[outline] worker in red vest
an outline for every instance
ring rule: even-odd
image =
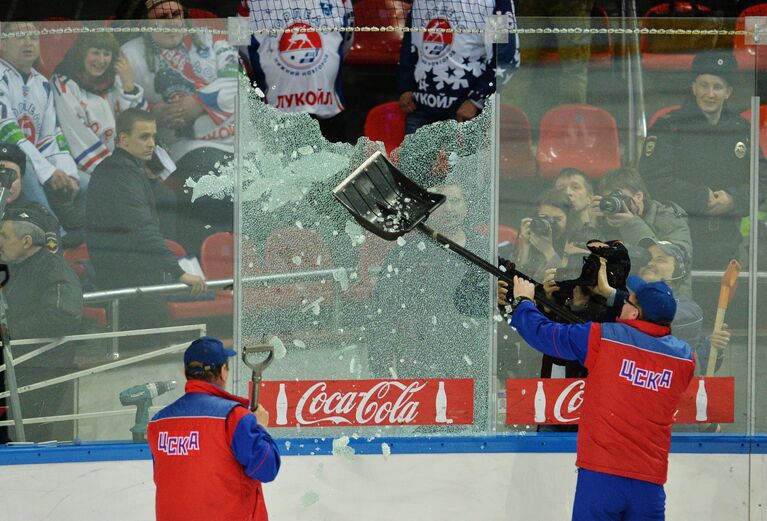
[[[228,358],[236,354],[234,350],[225,349],[219,340],[206,336],[191,343],[184,355],[186,380],[185,395],[158,412],[148,424],[147,436],[154,463],[154,479],[156,486],[156,521],[206,521],[217,519],[232,521],[264,521],[268,519],[261,483],[274,481],[280,467],[280,455],[276,444],[267,431],[269,414],[260,404],[253,413],[248,408],[248,401],[224,391],[229,373]]]

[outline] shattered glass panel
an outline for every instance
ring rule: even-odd
[[[355,146],[325,141],[315,120],[304,114],[286,114],[264,104],[261,92],[243,81],[240,86],[239,148],[236,162],[222,169],[222,177],[201,179],[193,188],[195,196],[213,191],[225,196],[237,191],[239,218],[239,280],[235,294],[241,344],[269,342],[276,346],[274,363],[264,372],[264,381],[283,381],[288,388],[303,381],[342,382],[351,380],[389,382],[431,379],[441,381],[436,400],[436,422],[353,422],[347,427],[314,427],[298,420],[295,435],[318,433],[373,436],[426,433],[463,433],[486,430],[492,314],[491,277],[417,229],[395,241],[385,241],[362,228],[347,210],[332,197],[332,190],[383,145],[361,138]],[[399,170],[423,188],[446,196],[446,202],[431,215],[425,224],[486,260],[492,259],[492,242],[487,236],[493,190],[492,146],[493,112],[491,103],[481,116],[463,125],[451,120],[427,126],[407,138],[389,157]],[[468,386],[469,421],[454,425],[440,416],[454,407],[452,394],[445,395],[441,382],[452,379],[473,379],[473,394]],[[245,396],[251,371],[239,364],[235,391]],[[278,430],[278,436],[291,436],[291,432]]]

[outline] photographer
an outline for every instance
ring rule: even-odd
[[[597,217],[601,234],[608,236],[616,236],[629,247],[637,247],[643,240],[658,241],[667,241],[680,247],[688,257],[692,259],[692,243],[686,212],[679,206],[672,202],[661,202],[651,199],[644,182],[637,170],[626,167],[609,172],[600,182],[600,196],[592,196],[592,214]],[[691,277],[689,272],[678,286],[678,292],[691,296]]]
[[[519,242],[515,261],[518,269],[535,279],[540,280],[545,273],[546,269],[559,267],[563,266],[563,256],[569,228],[572,205],[567,195],[557,190],[553,189],[544,193],[537,202],[535,216],[522,219],[520,226]]]

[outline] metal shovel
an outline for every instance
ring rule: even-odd
[[[579,323],[584,321],[565,307],[548,299],[541,284],[515,269],[513,265],[504,271],[432,229],[424,223],[430,214],[446,200],[444,195],[428,192],[401,173],[380,151],[377,151],[333,190],[333,195],[352,215],[362,227],[382,238],[390,241],[417,229],[437,242],[489,273],[513,286],[513,276],[519,276],[536,284],[536,301],[550,308],[552,312],[568,322]]]
[[[258,406],[258,400],[259,390],[263,372],[271,363],[274,357],[274,346],[270,344],[258,344],[243,348],[242,357],[243,363],[252,370],[250,400],[250,410],[255,411]]]

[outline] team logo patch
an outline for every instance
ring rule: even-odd
[[[322,39],[319,33],[313,30],[312,26],[305,23],[299,22],[289,25],[279,40],[279,53],[281,61],[287,66],[293,69],[300,70],[304,70],[309,69],[320,63],[323,55],[323,48]],[[295,29],[306,29],[310,32],[287,32]]]
[[[444,56],[450,51],[453,41],[453,32],[430,32],[430,30],[438,29],[447,31],[452,29],[451,25],[449,21],[441,18],[437,18],[430,21],[426,26],[427,31],[423,35],[423,47],[426,60],[436,60]]]
[[[646,139],[645,146],[645,155],[646,157],[650,157],[653,153],[657,142],[657,137],[655,136],[650,136]]]
[[[745,157],[747,150],[745,143],[741,142],[739,142],[735,145],[734,152],[735,156],[739,159],[741,159]]]

